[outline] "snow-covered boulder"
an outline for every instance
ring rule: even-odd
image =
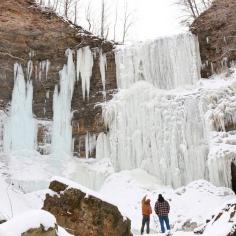
[[[31,210],[12,218],[12,219],[0,225],[0,236],[57,236],[57,229],[56,220],[54,216],[48,212],[43,210]]]
[[[65,228],[70,233],[76,236],[86,235],[95,236],[131,236],[131,224],[130,220],[121,214],[117,207],[105,201],[101,195],[86,188],[76,183],[63,178],[55,177],[49,185],[50,190],[54,191],[54,194],[47,194],[44,203],[43,209],[44,209],[52,213],[56,217],[58,224]]]
[[[228,203],[213,216],[211,220],[207,220],[207,222],[204,226],[199,229],[198,229],[194,232],[197,234],[202,234],[205,236],[213,236],[211,235],[218,236],[236,236],[236,199]]]

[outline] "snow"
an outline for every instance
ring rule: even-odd
[[[32,210],[24,213],[13,218],[5,223],[1,224],[0,227],[0,235],[5,235],[6,231],[9,235],[20,236],[25,232],[29,230],[29,229],[38,228],[42,225],[46,231],[50,228],[55,228],[56,221],[55,217],[48,212],[43,210]]]
[[[203,224],[207,218],[211,218],[211,216],[218,207],[230,199],[235,199],[235,196],[232,191],[226,188],[217,188],[210,183],[204,180],[195,181],[188,185],[175,190],[171,187],[159,185],[157,179],[139,168],[131,171],[121,171],[110,176],[105,182],[100,191],[101,194],[105,196],[111,202],[117,205],[124,216],[125,215],[131,219],[132,227],[132,231],[137,235],[140,229],[142,217],[141,212],[141,201],[144,195],[147,195],[151,200],[151,204],[153,208],[160,192],[169,201],[171,209],[170,214],[171,229],[174,233],[174,235],[178,235],[177,231],[183,231],[183,225],[188,221],[197,223],[195,227]],[[157,227],[155,223],[156,219],[155,213],[151,217],[151,233],[156,233],[160,231],[159,222]]]

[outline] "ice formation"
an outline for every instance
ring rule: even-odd
[[[88,132],[87,133],[85,137],[85,149],[86,159],[88,159],[93,153],[96,147],[96,134],[92,134]]]
[[[181,34],[179,35],[167,38],[163,38],[148,42],[141,43],[130,46],[125,46],[117,49],[116,58],[117,83],[119,88],[128,88],[137,81],[144,80],[149,82],[158,88],[165,89],[171,89],[185,85],[193,84],[200,78],[200,61],[198,41],[196,37],[191,34]]]
[[[102,149],[107,149],[105,153],[110,152],[110,157],[116,169],[116,170],[131,169],[142,167],[152,174],[158,177],[162,184],[175,186],[175,187],[183,185],[197,179],[208,178],[206,164],[208,149],[207,138],[204,129],[204,121],[198,96],[190,94],[183,95],[173,94],[169,94],[154,87],[149,83],[145,82],[138,82],[128,90],[122,90],[103,108],[104,118],[110,131],[107,137],[109,140],[104,139],[104,134],[99,138],[99,142],[103,142]],[[98,152],[101,157],[105,155]],[[111,144],[107,145],[108,141]]]
[[[105,99],[106,96],[105,84],[106,80],[106,73],[107,63],[106,54],[103,54],[102,51],[100,51],[99,62],[100,71],[102,83],[103,85],[103,95]]]
[[[236,126],[235,116],[236,112],[235,96],[236,92],[235,82],[227,86],[217,86],[213,90],[211,86],[215,84],[209,79],[210,86],[202,88],[198,82],[200,63],[197,39],[190,34],[184,34],[173,37],[161,39],[132,46],[118,48],[116,54],[117,80],[119,90],[112,100],[103,105],[103,117],[109,131],[107,134],[101,133],[97,140],[96,155],[98,159],[105,158],[110,158],[116,170],[141,168],[156,176],[161,184],[177,187],[198,179],[208,179],[218,186],[224,186],[231,187],[231,162],[236,160],[234,146],[231,142],[236,141],[235,134],[229,134],[230,130]],[[221,131],[223,136],[231,136],[233,140],[223,139],[220,144],[214,139],[214,135],[218,137]],[[192,85],[186,89],[185,85]],[[220,84],[225,85],[221,80]]]
[[[6,152],[15,151],[23,149],[34,150],[36,143],[36,121],[33,117],[32,109],[33,91],[32,81],[29,80],[25,81],[23,72],[22,67],[18,64],[14,64],[14,86],[12,96],[11,106],[10,109],[9,116],[5,124],[4,131],[4,151]],[[31,74],[30,70],[27,71]]]
[[[92,75],[93,61],[93,54],[90,49],[88,45],[87,47],[80,48],[77,52],[77,80],[81,79],[81,80],[83,99],[85,99],[87,93],[87,98],[89,98],[90,86],[90,80]]]
[[[71,102],[73,94],[75,81],[76,80],[75,71],[75,64],[74,66],[72,51],[68,49],[67,52],[68,59],[67,63],[60,72],[60,79],[59,90],[57,85],[55,88],[53,98],[53,117],[52,140],[52,152],[57,155],[66,154],[71,156],[72,150],[72,136],[71,113]]]

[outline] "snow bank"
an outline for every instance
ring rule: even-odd
[[[46,231],[50,228],[55,228],[56,222],[56,221],[55,217],[48,212],[43,210],[31,210],[13,218],[5,223],[1,224],[0,227],[0,235],[2,235],[21,236],[22,234],[30,229],[38,228],[42,225]]]
[[[235,196],[231,189],[223,188],[219,188],[206,181],[202,180],[193,182],[186,186],[175,190],[170,187],[159,185],[157,179],[140,169],[135,169],[137,170],[123,171],[111,175],[105,182],[100,191],[100,194],[104,195],[111,202],[118,206],[123,215],[125,215],[131,219],[133,233],[139,232],[142,220],[141,207],[141,201],[145,194],[151,199],[151,204],[154,210],[154,205],[160,193],[169,201],[171,209],[170,214],[170,220],[173,232],[186,230],[193,231],[193,228],[187,226],[183,227],[186,222],[193,223],[193,226],[198,226],[204,223],[206,219],[211,217],[215,210],[226,201],[230,199],[235,199]],[[156,219],[155,212],[151,217],[151,232],[154,233],[160,231],[158,220]],[[157,226],[155,222],[155,221],[157,221]]]

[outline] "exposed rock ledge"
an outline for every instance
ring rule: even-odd
[[[47,193],[43,208],[51,213],[56,217],[58,224],[64,228],[70,233],[76,236],[123,236],[130,236],[132,235],[130,231],[131,227],[131,223],[130,220],[121,215],[117,207],[100,199],[93,195],[98,195],[72,182],[68,183],[69,182],[62,179],[54,179],[50,184],[49,188],[56,193],[52,196]]]
[[[200,48],[200,52],[203,66],[202,69],[202,75],[205,79],[214,73],[218,73],[224,70],[232,65],[232,63],[236,61],[236,13],[236,0],[215,0],[210,8],[199,16],[191,26],[191,31],[199,37]]]

